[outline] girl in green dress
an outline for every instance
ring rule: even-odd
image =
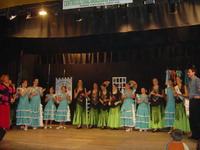
[[[93,128],[93,127],[97,126],[98,122],[99,114],[99,93],[98,86],[95,82],[93,85],[93,90],[88,93],[90,96],[88,97],[90,102],[90,107],[89,116],[89,120],[88,125],[89,123],[89,129]]]
[[[121,110],[120,112],[122,100],[121,97],[122,99],[122,95],[117,87],[117,86],[115,83],[112,87],[112,91],[110,100],[108,104],[110,108],[109,111],[108,123],[108,127],[110,127],[112,129],[116,129],[121,127]]]
[[[164,126],[164,108],[163,104],[164,94],[164,90],[159,86],[158,81],[155,77],[152,81],[153,81],[153,86],[151,90],[150,91],[149,98],[150,96],[151,109],[150,128],[154,129],[152,131],[152,132],[156,132],[159,130],[157,129],[162,129]]]
[[[182,84],[182,79],[180,77],[176,77],[176,83],[177,85],[175,87],[175,95],[174,93],[176,105],[175,108],[176,108],[175,110],[175,114],[174,129],[178,129],[183,130],[181,131],[188,133],[186,132],[190,132],[190,128],[189,119],[186,115],[186,113],[184,105],[184,101],[188,99],[184,99],[188,96],[188,91],[186,86]]]
[[[82,125],[87,125],[86,118],[86,107],[85,109],[86,103],[85,105],[86,101],[86,88],[83,87],[83,81],[81,80],[79,80],[77,84],[77,88],[74,91],[74,98],[76,101],[76,108],[74,114],[73,121],[73,125],[77,125],[77,129],[81,129],[82,127]]]
[[[110,100],[110,94],[106,87],[108,86],[106,84],[102,84],[101,86],[101,90],[99,95],[100,97],[99,96],[100,106],[100,110],[98,123],[98,127],[101,127],[101,129],[105,129],[107,127],[108,119],[108,114],[109,116],[108,112],[109,106],[108,108],[108,103]]]

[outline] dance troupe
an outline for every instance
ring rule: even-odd
[[[89,129],[94,128],[106,129],[107,128],[114,129],[125,128],[127,132],[136,129],[142,132],[143,131],[151,130],[152,132],[156,132],[164,128],[169,128],[169,134],[175,129],[179,129],[186,133],[190,133],[192,128],[196,130],[197,126],[191,126],[189,119],[189,101],[195,100],[200,102],[200,79],[195,76],[195,81],[193,81],[193,77],[190,77],[194,70],[188,70],[188,75],[190,78],[189,88],[185,85],[183,85],[181,77],[177,76],[174,81],[169,78],[167,82],[167,87],[164,89],[159,86],[159,81],[155,78],[152,80],[153,84],[151,89],[148,91],[143,87],[137,91],[141,91],[136,94],[137,87],[137,83],[132,80],[128,82],[123,90],[119,91],[119,85],[112,85],[112,90],[108,91],[109,81],[105,81],[100,87],[94,82],[92,90],[87,91],[84,87],[82,80],[78,81],[76,90],[74,88],[73,101],[75,101],[76,105],[73,117],[72,124],[77,126],[77,129],[81,129],[83,125],[87,125]],[[46,89],[39,87],[39,80],[35,79],[33,82],[33,86],[29,87],[27,81],[25,80],[21,82],[21,86],[15,90],[9,83],[9,75],[4,75],[0,85],[0,117],[5,117],[0,119],[0,127],[7,129],[9,129],[10,124],[9,120],[4,116],[9,112],[8,108],[18,96],[19,100],[16,112],[16,124],[22,127],[22,129],[27,130],[29,126],[35,129],[42,126],[45,129],[52,128],[52,120],[60,123],[56,129],[66,129],[65,123],[70,121],[70,109],[69,105],[72,101],[72,99],[68,93],[68,87],[64,86],[61,87],[61,94],[54,94],[54,87],[50,87],[45,98],[46,105],[43,110],[41,103],[41,97],[43,96]],[[195,83],[197,90],[195,97],[191,97],[191,93],[194,93],[194,89],[191,85]],[[90,105],[88,112],[86,109],[86,100]],[[193,133],[193,138],[194,136],[196,133]],[[191,114],[195,116],[197,114]],[[45,122],[43,126],[43,120]]]

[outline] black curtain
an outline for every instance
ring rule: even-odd
[[[161,84],[164,83],[165,77],[165,71],[167,67],[175,70],[179,69],[183,71],[188,68],[194,66],[199,69],[200,46],[198,45],[190,45],[186,46],[182,45],[177,45],[165,46],[154,48],[149,48],[133,50],[129,50],[108,52],[83,53],[75,54],[36,54],[38,55],[30,54],[25,54],[23,57],[24,66],[23,71],[23,78],[27,78],[31,83],[34,77],[41,79],[41,83],[43,86],[47,86],[48,79],[50,79],[50,86],[54,85],[56,77],[72,76],[74,80],[75,86],[78,79],[82,79],[86,83],[87,88],[91,88],[93,82],[101,83],[106,80],[110,80],[114,76],[126,76],[130,80],[135,80],[139,83],[139,87],[144,86],[148,88],[151,86],[151,78],[157,77],[161,82]],[[50,66],[50,76],[48,76],[49,64]],[[71,56],[70,61],[65,59]],[[97,54],[99,54],[98,61],[97,61]]]

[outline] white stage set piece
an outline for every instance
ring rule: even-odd
[[[125,88],[127,80],[127,77],[112,77],[112,85],[117,84],[118,85],[118,89],[121,91],[123,91]]]

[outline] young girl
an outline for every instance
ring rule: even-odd
[[[166,88],[166,98],[167,104],[165,110],[165,127],[169,127],[171,128],[169,132],[168,131],[169,135],[172,131],[174,126],[175,112],[175,102],[174,93],[174,89],[172,80],[168,80],[168,86],[170,87]]]
[[[91,95],[89,99],[90,99],[90,104],[89,119],[89,123],[88,121],[89,127],[90,129],[94,127],[95,125],[96,127],[98,123],[99,113],[99,93],[98,86],[95,82],[93,85],[93,91],[92,89],[91,94],[89,91],[89,95],[90,93]]]
[[[66,86],[62,86],[61,89],[61,94],[57,96],[57,100],[60,102],[56,112],[55,121],[59,122],[59,127],[55,128],[58,129],[66,129],[66,127],[64,127],[65,122],[70,121],[70,116],[69,112],[70,113],[68,105],[69,104],[71,103],[71,99],[69,95],[67,93],[67,88]]]
[[[22,87],[18,88],[18,90],[20,97],[19,102],[17,107],[16,116],[16,123],[17,125],[21,125],[22,127],[22,129],[26,130],[28,129],[28,125],[30,125],[31,117],[31,109],[28,97],[30,93],[30,88],[27,88],[27,84],[28,85],[26,80],[23,80],[21,84],[21,86]]]
[[[137,109],[136,118],[136,129],[139,129],[140,133],[141,131],[145,131],[149,129],[149,121],[150,117],[149,110],[148,102],[149,104],[148,97],[146,94],[146,92],[145,88],[141,88],[141,94],[139,95],[137,95],[137,103],[139,104]]]
[[[136,90],[135,89],[133,90],[134,85],[129,81],[126,85],[125,89],[122,94],[123,103],[121,109],[121,125],[124,127],[126,127],[126,131],[132,131],[132,128],[135,127],[135,103],[134,105],[135,92]]]
[[[31,87],[31,92],[29,96],[30,100],[31,110],[31,127],[32,125],[33,129],[37,129],[38,127],[43,126],[42,112],[41,97],[43,96],[43,92],[47,89],[41,89],[43,88],[38,86],[39,82],[39,80],[38,79],[34,79],[33,84],[32,88],[31,86],[30,89]]]
[[[43,120],[45,120],[45,124],[44,129],[47,129],[48,125],[48,121],[50,121],[50,125],[49,128],[52,128],[52,122],[55,118],[55,115],[56,107],[54,103],[55,96],[54,92],[54,88],[52,87],[50,87],[49,92],[49,93],[50,94],[46,95],[45,102],[47,102],[47,103],[44,109],[44,116]]]
[[[108,84],[109,86],[109,82],[104,82],[101,86],[101,90],[99,96],[100,94],[99,100],[101,105],[100,106],[101,109],[100,110],[98,123],[98,127],[101,127],[101,129],[106,129],[108,120],[108,103],[110,99],[110,94],[108,90],[107,89]]]
[[[120,112],[120,108],[122,101],[121,96],[122,96],[116,84],[115,83],[112,87],[112,92],[110,100],[108,104],[110,107],[109,112],[108,123],[108,127],[110,127],[112,129],[116,129],[121,127],[121,121],[120,116],[121,116]]]
[[[86,88],[83,87],[83,83],[82,80],[79,80],[77,84],[77,88],[74,91],[74,97],[76,101],[76,108],[74,114],[73,121],[73,125],[77,125],[77,129],[81,129],[82,127],[82,125],[86,125],[87,124],[86,119],[86,110],[85,106],[86,100]]]

